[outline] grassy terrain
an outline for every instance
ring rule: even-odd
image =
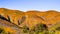
[[[37,24],[33,29],[29,29],[26,25],[21,28],[21,29],[16,25],[10,23],[4,20],[1,20],[0,18],[0,30],[1,34],[60,34],[60,27],[57,26],[59,26],[59,22],[56,24],[54,25],[56,26],[52,26],[50,29],[50,30],[45,26],[47,25],[40,23],[42,24]],[[53,27],[54,28],[56,29],[54,31]]]
[[[0,34],[10,34],[10,32],[9,32],[3,31],[5,30],[0,27]]]

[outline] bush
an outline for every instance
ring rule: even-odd
[[[55,29],[59,31],[60,31],[60,27],[59,27],[57,28]]]
[[[37,24],[35,28],[35,31],[42,31],[43,33],[44,30],[48,30],[47,29],[46,25],[41,23],[42,24]]]
[[[38,34],[40,33],[44,34],[43,33],[43,31],[47,30],[47,29],[46,25],[41,23],[42,24],[37,24],[34,28],[33,30],[28,30],[30,29],[26,26],[23,27],[22,30],[24,33],[34,34]],[[47,32],[46,31],[46,33],[47,33]]]
[[[44,34],[49,34],[49,31],[45,31]]]
[[[0,33],[4,30],[0,28]]]
[[[46,25],[41,23],[42,24],[37,24],[34,29],[34,33],[36,34],[43,33],[43,31],[47,30],[47,29]]]
[[[29,29],[27,26],[23,26],[22,29],[23,32],[26,33],[30,30]]]

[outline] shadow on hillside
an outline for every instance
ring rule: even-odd
[[[10,22],[10,19],[8,15],[7,17],[9,18],[7,19],[1,15],[0,14],[0,19],[6,20],[6,21]]]

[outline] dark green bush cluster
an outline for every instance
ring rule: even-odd
[[[38,24],[35,26],[35,30],[38,31],[42,31],[47,30],[47,29],[46,25],[41,23],[42,24]]]
[[[40,23],[42,24],[37,24],[34,29],[35,34],[39,34],[40,33],[48,30],[46,26],[47,25]]]
[[[29,29],[27,26],[23,26],[22,29],[23,32],[26,33],[30,30]]]
[[[22,29],[24,33],[35,34],[43,33],[45,30],[46,32],[45,33],[48,33],[48,29],[47,29],[46,25],[41,23],[42,24],[38,24],[33,28],[35,29],[29,30],[30,29],[26,26],[25,25]]]
[[[28,30],[30,29],[26,26],[25,25],[22,29],[24,33],[35,34],[55,34],[55,31],[53,30],[49,31],[47,26],[46,25],[41,23],[42,24],[37,24],[32,30]],[[60,29],[60,27],[58,28],[56,29]]]
[[[56,30],[60,31],[60,27],[57,27]]]

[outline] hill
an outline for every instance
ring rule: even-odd
[[[31,10],[31,11],[23,12],[23,11],[19,11],[19,10],[11,10],[12,9],[0,8],[0,21],[1,22],[0,25],[3,27],[4,30],[7,31],[11,32],[10,30],[14,30],[12,31],[12,34],[13,32],[18,32],[15,30],[13,28],[11,29],[10,27],[14,27],[15,28],[15,26],[18,26],[16,28],[19,28],[17,30],[23,27],[26,26],[29,28],[29,30],[34,29],[35,26],[36,26],[37,24],[41,24],[42,23],[42,24],[45,24],[45,27],[47,27],[48,29],[53,27],[56,27],[52,25],[56,25],[57,28],[57,25],[59,25],[59,24],[57,24],[57,22],[60,22],[60,12],[54,10],[48,10],[48,11],[42,12],[43,11]],[[3,24],[2,26],[1,24]],[[6,30],[7,28],[8,30]],[[3,25],[4,25],[4,26]],[[5,25],[6,25],[6,26]],[[20,30],[19,30],[20,31]]]

